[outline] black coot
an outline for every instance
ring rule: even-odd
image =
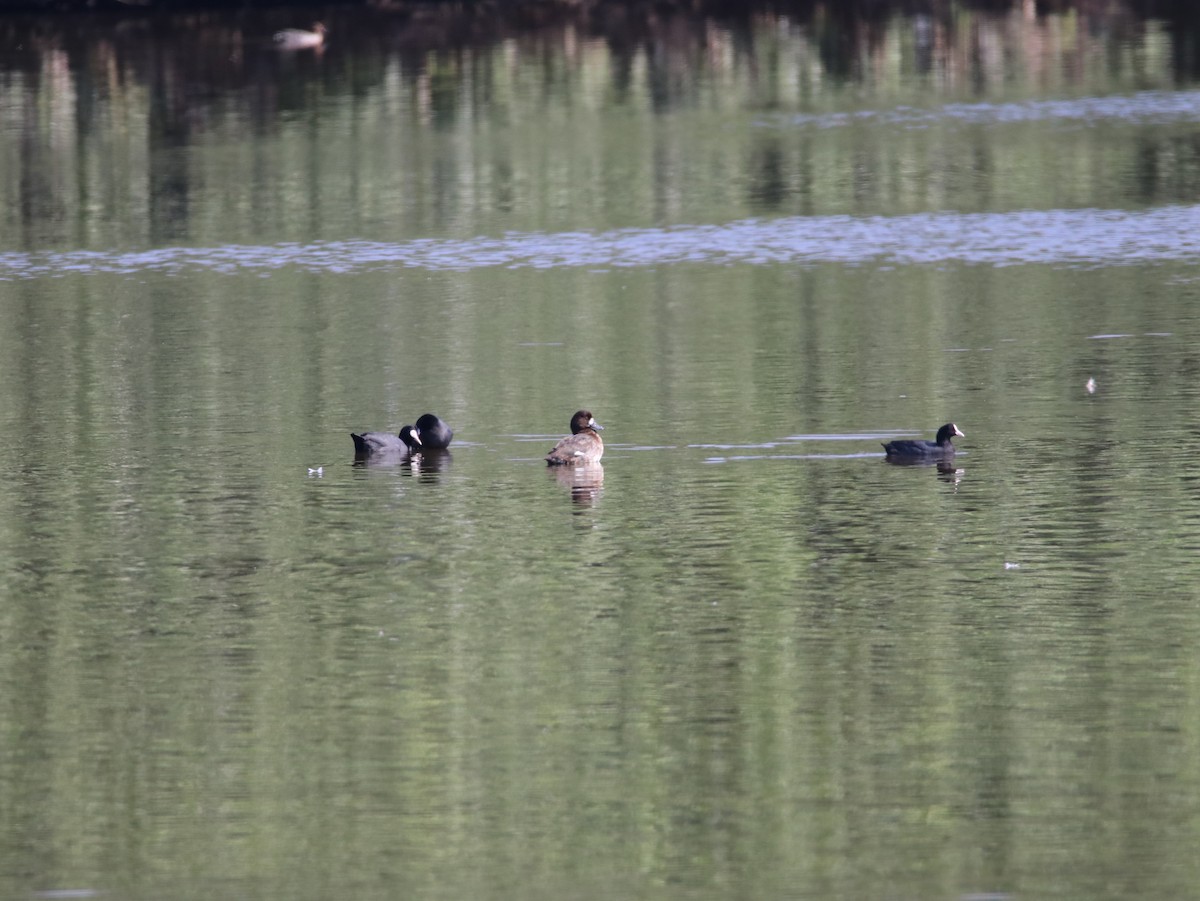
[[[414,427],[405,427],[410,429],[409,447],[414,451],[421,450],[442,450],[448,447],[453,437],[453,430],[435,414],[427,413],[418,418]],[[403,428],[400,437],[406,437]]]
[[[935,441],[917,440],[898,440],[882,443],[888,458],[924,458],[933,459],[953,456],[956,450],[951,440],[953,436],[966,437],[954,423],[947,423],[938,430]]]
[[[399,435],[383,432],[351,433],[357,457],[383,454],[406,454],[410,452],[409,445],[405,439],[405,433],[403,429]]]

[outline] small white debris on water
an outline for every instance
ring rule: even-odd
[[[323,476],[323,465],[314,468],[309,466],[308,471],[309,476],[314,476],[319,478]]]
[[[1090,394],[1094,394],[1097,386],[1094,378],[1089,377],[1085,385],[1086,391]]]
[[[1004,566],[1006,570],[1015,569],[1020,568],[1020,564],[1013,562],[1005,562]]]

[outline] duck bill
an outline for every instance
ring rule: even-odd
[[[955,425],[954,431],[954,435],[960,437],[966,437],[964,432],[963,432]]]
[[[589,421],[588,427],[592,429],[599,431],[605,428],[593,419]]]

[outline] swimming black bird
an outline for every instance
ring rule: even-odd
[[[416,440],[413,434],[413,427],[405,425],[397,436],[386,432],[376,432],[350,433],[354,442],[356,455],[363,456],[386,454],[410,454]]]
[[[947,423],[938,430],[935,441],[902,439],[883,443],[887,458],[922,458],[935,459],[953,456],[956,451],[951,439],[955,436],[966,437],[954,423]]]
[[[415,426],[411,427],[405,426],[409,431],[410,440],[409,447],[414,452],[421,450],[442,450],[448,447],[453,437],[453,430],[434,413],[426,413],[417,419]],[[404,429],[401,429],[401,438],[405,437]]]

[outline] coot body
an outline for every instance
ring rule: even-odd
[[[356,456],[366,456],[380,454],[406,454],[411,451],[403,428],[399,435],[383,432],[350,433],[354,442]],[[411,431],[411,427],[407,426],[404,428]]]
[[[953,436],[966,437],[954,423],[947,423],[938,430],[934,441],[901,439],[883,443],[887,458],[932,459],[944,458],[954,455],[956,450],[952,442]]]

